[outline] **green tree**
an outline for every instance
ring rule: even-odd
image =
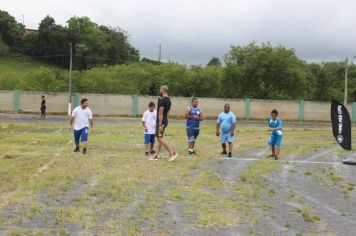
[[[222,64],[219,58],[215,57],[214,57],[208,62],[207,66],[220,66],[221,68]]]
[[[24,27],[22,24],[17,23],[17,22],[14,17],[9,14],[5,11],[0,10],[0,39],[6,44],[10,47],[18,46],[19,42],[20,42]]]

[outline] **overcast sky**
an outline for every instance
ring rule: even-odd
[[[294,48],[299,57],[308,61],[318,61],[339,60],[356,55],[356,0],[100,0],[0,0],[0,9],[10,12],[20,23],[24,14],[26,28],[37,28],[40,21],[48,14],[55,18],[57,24],[64,24],[72,16],[88,16],[93,21],[102,25],[117,26],[128,31],[130,40],[140,52],[142,57],[157,59],[158,55],[158,45],[162,43],[162,58],[188,64],[206,64],[210,58],[216,56],[222,59],[229,49],[230,45],[245,45],[253,41],[260,42],[269,42],[275,45],[280,44],[289,48]]]

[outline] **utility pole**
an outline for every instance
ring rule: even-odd
[[[72,90],[72,56],[73,52],[72,47],[73,46],[72,43],[69,43],[70,49],[70,59],[69,76],[69,93],[68,91],[69,95],[68,108],[68,116],[72,115],[71,114],[71,106]]]
[[[356,57],[355,55],[352,59],[351,58],[350,64],[348,62],[348,57],[346,57],[345,64],[345,73],[344,77],[345,79],[344,96],[344,105],[346,105],[348,100],[348,73],[349,65],[351,65],[353,62],[353,61]]]
[[[22,24],[25,26],[24,14],[22,14]]]
[[[158,61],[161,62],[161,44],[159,44],[159,50]]]
[[[344,89],[344,105],[346,106],[348,98],[348,57],[346,57],[345,64],[345,73],[344,77],[345,81],[343,82],[345,82]]]

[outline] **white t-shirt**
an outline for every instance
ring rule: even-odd
[[[156,132],[156,126],[157,112],[155,109],[152,113],[150,110],[148,110],[143,114],[142,121],[143,122],[145,122],[145,124],[148,130],[146,134],[155,134]]]
[[[83,110],[81,106],[77,106],[73,111],[71,116],[75,118],[74,123],[74,130],[80,130],[86,127],[89,127],[89,119],[92,119],[92,112],[88,107],[84,109]]]

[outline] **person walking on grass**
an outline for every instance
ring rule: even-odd
[[[156,127],[157,116],[157,112],[155,109],[155,103],[151,101],[148,105],[148,108],[143,115],[142,120],[142,125],[144,132],[145,156],[146,155],[147,156],[155,154],[155,151],[153,150],[155,141]]]
[[[227,102],[224,106],[224,112],[220,113],[217,119],[216,126],[216,136],[221,137],[221,142],[222,148],[223,150],[221,154],[225,155],[227,154],[231,159],[232,155],[233,145],[235,135],[235,131],[237,124],[237,119],[235,115],[235,114],[230,111],[230,106]],[[226,147],[226,143],[228,143],[228,154],[226,148]]]
[[[157,115],[156,132],[156,136],[158,140],[158,143],[156,149],[156,154],[149,160],[158,160],[159,158],[159,154],[162,146],[168,151],[169,155],[169,161],[174,161],[178,155],[172,148],[169,144],[165,142],[164,138],[163,138],[165,130],[166,129],[168,125],[168,121],[169,113],[171,107],[171,103],[170,99],[168,95],[168,87],[163,85],[160,89],[160,98],[158,99],[157,108]]]
[[[45,120],[46,116],[46,102],[44,94],[42,97],[41,106],[40,104],[40,109],[41,115],[39,120]]]
[[[283,137],[283,125],[282,121],[278,116],[278,111],[275,109],[271,111],[271,115],[268,119],[269,130],[271,133],[271,135],[267,143],[271,146],[272,154],[270,157],[274,157],[275,160],[278,160]]]
[[[192,98],[191,105],[186,109],[185,114],[185,118],[187,119],[186,126],[188,141],[188,154],[191,155],[196,155],[195,148],[195,143],[199,134],[200,128],[200,123],[203,119],[203,115],[199,107],[198,106],[198,99],[196,98]]]
[[[91,131],[94,131],[93,124],[93,118],[91,109],[88,107],[89,103],[88,99],[85,98],[81,100],[81,105],[75,108],[72,113],[70,118],[69,127],[72,131],[73,128],[74,130],[75,147],[74,152],[80,152],[80,142],[82,143],[83,151],[83,155],[87,154],[87,146],[89,131],[89,124],[90,126]]]

